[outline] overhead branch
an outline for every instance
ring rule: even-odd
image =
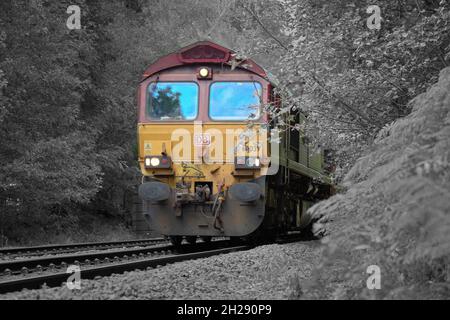
[[[225,6],[225,7],[219,15],[213,24],[210,29],[206,34],[206,35],[208,38],[217,26],[220,21],[224,15],[234,2],[235,0],[232,1],[229,1],[227,6]]]
[[[319,80],[315,74],[309,71],[308,73],[313,80],[326,92],[339,103],[342,107],[348,111],[352,112],[358,116],[359,118],[364,120],[368,124],[372,124],[373,120],[370,119],[360,112],[351,106],[340,97],[337,95],[329,91],[323,83],[323,82]],[[252,10],[247,7],[243,5],[244,10],[248,12],[255,20],[261,27],[268,36],[278,43],[281,47],[287,51],[291,51],[286,45],[271,32],[267,28],[260,19]],[[380,124],[376,123],[375,126],[380,128]]]
[[[255,20],[268,35],[274,40],[283,48],[288,51],[289,51],[289,48],[285,45],[275,36],[269,31],[261,21],[259,18],[252,10],[245,6],[242,6]]]

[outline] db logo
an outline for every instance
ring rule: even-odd
[[[211,141],[211,137],[210,134],[202,133],[204,134],[195,134],[194,137],[194,145],[197,146],[201,146],[210,145]]]

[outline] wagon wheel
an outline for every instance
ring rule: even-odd
[[[180,246],[182,242],[182,237],[180,236],[170,236],[170,241],[172,245],[176,246]]]
[[[195,236],[186,236],[186,240],[190,245],[191,243],[191,245],[196,243],[197,239],[197,237]]]
[[[212,236],[201,236],[201,240],[206,243],[207,243],[211,242],[212,238]]]

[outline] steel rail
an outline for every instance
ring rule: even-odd
[[[83,243],[67,244],[45,245],[41,246],[19,247],[4,248],[0,248],[0,256],[4,255],[17,254],[30,254],[34,253],[41,254],[47,252],[53,252],[65,250],[72,250],[82,251],[82,249],[93,250],[101,248],[128,246],[148,245],[157,242],[163,242],[167,240],[163,238],[150,238],[152,239],[128,240],[122,241],[100,242],[93,242]]]
[[[187,244],[177,247],[170,245],[159,244],[140,248],[123,249],[119,250],[84,253],[79,253],[64,255],[56,255],[44,257],[28,258],[17,260],[8,260],[0,262],[0,277],[5,276],[11,276],[20,273],[27,273],[36,271],[39,272],[50,269],[71,264],[86,265],[103,263],[106,258],[113,260],[134,258],[135,259],[149,254],[158,252],[165,253],[169,253],[173,251],[183,252],[195,250],[205,250],[212,246],[217,247],[225,245],[230,246],[229,240],[214,240],[209,243],[202,242],[195,244]]]
[[[111,258],[128,256],[158,252],[169,251],[175,248],[171,245],[154,245],[148,247],[107,251],[88,253],[80,253],[64,255],[60,255],[25,259],[4,261],[0,263],[0,272],[5,272],[7,269],[11,271],[35,268],[38,266],[45,267],[51,264],[55,265],[59,265],[63,263],[70,264],[74,264],[75,262],[82,263],[95,263],[95,259],[101,260],[107,258]]]
[[[214,255],[250,249],[252,247],[245,245],[236,246],[197,252],[175,254],[171,254],[160,257],[155,257],[122,262],[107,265],[93,266],[86,269],[80,269],[80,275],[81,279],[93,279],[99,276],[108,276],[115,273],[122,273],[126,271],[132,271],[138,269],[145,269],[149,267],[155,267],[172,263],[201,258],[209,257]],[[49,287],[59,286],[65,284],[71,274],[64,272],[58,272],[50,274],[0,281],[0,293],[4,293],[18,291],[24,289],[34,289],[39,288],[44,284]]]

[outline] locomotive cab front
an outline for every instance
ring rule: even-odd
[[[186,48],[178,52],[162,58],[148,68],[139,88],[139,121],[138,126],[139,148],[139,163],[145,180],[139,189],[139,193],[145,204],[146,210],[145,216],[152,229],[164,235],[181,238],[194,239],[198,236],[208,239],[214,236],[242,237],[251,234],[261,226],[265,217],[266,174],[269,167],[268,131],[264,124],[267,120],[263,106],[269,102],[270,82],[266,79],[264,71],[252,61],[244,61],[245,67],[232,68],[233,52],[210,42],[202,42]]]

